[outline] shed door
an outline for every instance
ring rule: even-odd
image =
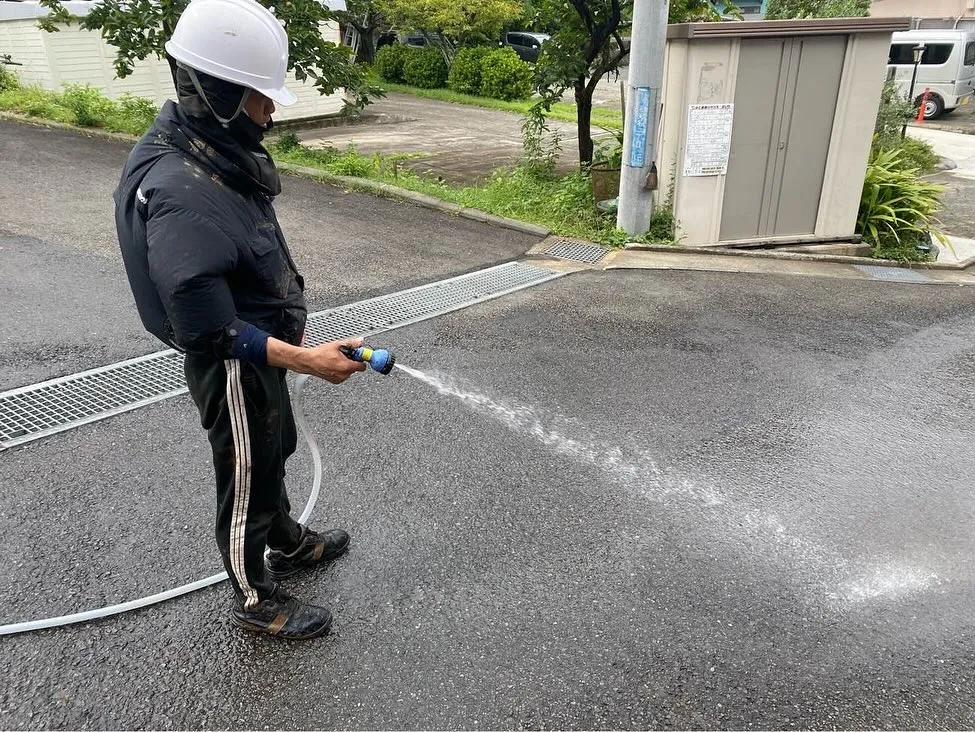
[[[743,40],[741,46],[736,91],[731,153],[727,172],[720,236],[722,241],[814,235],[846,46],[846,38],[840,35],[811,38]]]

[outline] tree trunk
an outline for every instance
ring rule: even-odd
[[[373,26],[369,28],[359,29],[359,34],[360,38],[356,61],[371,64],[375,62],[375,40],[376,30]]]
[[[592,163],[593,155],[593,145],[591,134],[592,92],[588,89],[584,78],[580,77],[574,81],[574,91],[577,108],[577,124],[578,144],[580,165],[588,165]]]

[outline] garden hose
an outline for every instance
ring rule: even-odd
[[[227,572],[223,572],[203,579],[142,598],[97,609],[60,616],[22,622],[0,626],[0,635],[10,635],[63,626],[95,620],[143,608],[185,595],[221,582],[228,578]],[[298,520],[302,524],[306,523],[316,504],[320,493],[322,474],[322,461],[319,447],[308,425],[303,408],[303,392],[309,377],[305,375],[298,375],[295,381],[294,394],[294,410],[297,426],[309,449],[313,461],[314,473],[312,488],[307,502]]]

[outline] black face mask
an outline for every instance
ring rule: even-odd
[[[249,90],[241,86],[195,71],[196,79],[205,98],[202,97],[188,70],[177,67],[176,83],[180,109],[191,132],[202,138],[239,172],[247,182],[247,186],[253,186],[272,197],[281,192],[280,178],[270,155],[260,144],[271,125],[265,127],[254,122],[242,109]]]
[[[254,122],[245,112],[241,112],[238,116],[227,125],[227,129],[232,137],[246,147],[251,148],[261,144],[265,134],[273,127],[271,122],[265,127]]]
[[[271,129],[272,123],[265,127],[256,123],[244,112],[243,107],[249,92],[245,87],[210,76],[201,72],[193,72],[200,88],[195,84],[191,72],[182,67],[177,67],[176,78],[177,93],[180,104],[190,116],[214,119],[222,125],[234,139],[246,147],[253,147],[260,144],[266,132]]]

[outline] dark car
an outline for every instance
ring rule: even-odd
[[[403,45],[415,48],[423,48],[430,46],[446,45],[445,39],[439,33],[428,33],[420,31],[416,31],[401,33],[393,31],[382,33],[377,39],[376,46],[376,50],[388,45],[399,43]]]
[[[533,63],[537,61],[541,51],[542,44],[551,37],[548,34],[528,32],[509,32],[504,35],[499,45],[512,48],[522,60]]]

